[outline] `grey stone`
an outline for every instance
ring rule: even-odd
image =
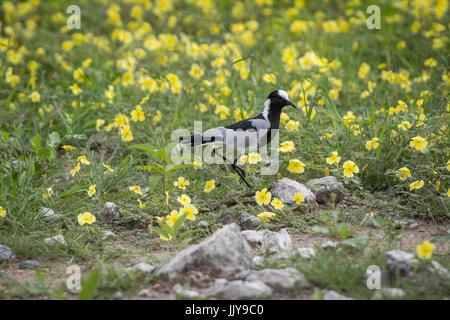
[[[103,240],[109,239],[114,237],[115,235],[115,233],[111,231],[105,230],[103,231],[102,232],[103,236],[102,237]]]
[[[331,195],[335,194],[335,203],[339,203],[344,199],[343,184],[337,180],[334,176],[326,176],[321,178],[308,181],[305,185],[314,193],[316,201],[322,204],[331,202],[333,196]]]
[[[337,247],[338,243],[330,240],[327,241],[321,244],[321,248],[326,249],[324,250],[328,249],[332,249]]]
[[[209,225],[209,223],[208,222],[203,220],[204,221],[199,221],[198,224],[198,226],[203,227],[208,227]]]
[[[436,261],[432,260],[431,263],[431,265],[427,267],[427,271],[438,274],[441,277],[450,280],[450,274],[448,270]]]
[[[0,245],[0,263],[2,263],[4,261],[11,259],[13,257],[13,253],[11,249],[7,246],[3,245]]]
[[[44,243],[48,244],[49,245],[55,245],[56,242],[58,242],[64,245],[66,245],[66,242],[63,235],[60,234],[52,237],[49,237],[44,239]]]
[[[191,299],[198,298],[200,295],[197,291],[185,289],[179,284],[176,284],[173,288],[176,294],[180,296],[185,299]]]
[[[55,213],[53,209],[44,207],[42,207],[39,212],[39,217],[48,218],[55,218],[59,217],[59,215]]]
[[[294,204],[293,196],[298,193],[302,193],[304,197],[305,203],[314,203],[316,202],[314,193],[310,190],[304,185],[296,181],[286,178],[282,178],[281,180],[277,180],[274,185],[270,190],[272,196],[282,200],[286,204]]]
[[[413,254],[409,253],[399,250],[392,250],[385,253],[386,257],[388,270],[391,277],[404,276],[408,276],[412,274],[415,266],[418,264],[418,261]]]
[[[352,298],[350,298],[340,294],[338,292],[331,290],[325,290],[324,293],[324,300],[355,300]]]
[[[258,256],[254,256],[256,257],[253,257],[252,262],[252,268],[258,267],[262,266],[264,261],[262,257]]]
[[[149,297],[150,295],[150,291],[147,289],[141,289],[143,290],[139,291],[138,296],[141,297]]]
[[[414,222],[408,225],[408,229],[411,230],[417,229],[419,226],[420,225],[416,222]]]
[[[114,293],[111,298],[114,300],[121,300],[123,299],[123,295],[121,291],[118,291]]]
[[[262,244],[263,240],[263,233],[262,231],[248,230],[243,230],[245,231],[241,231],[241,233],[248,242],[252,245]]]
[[[240,232],[239,226],[233,223],[225,226],[217,231],[212,235],[198,244],[186,248],[180,252],[170,261],[166,264],[158,271],[158,275],[162,275],[166,276],[170,279],[172,279],[182,272],[192,270],[208,272],[233,273],[251,268],[253,254],[250,246]]]
[[[262,224],[262,221],[258,218],[245,212],[242,212],[239,216],[239,221],[240,225],[243,230],[251,230],[255,229]]]
[[[382,288],[384,289],[376,290],[372,298],[372,300],[376,300],[386,298],[400,298],[405,296],[405,292],[402,289],[398,288]]]
[[[97,214],[97,218],[99,222],[106,223],[110,223],[114,221],[120,220],[121,216],[121,214],[116,204],[112,202],[106,202],[104,206]]]
[[[40,262],[35,260],[25,260],[21,262],[19,266],[20,269],[31,268],[35,268],[40,267]]]
[[[218,298],[232,300],[258,299],[262,299],[270,297],[273,293],[272,289],[262,282],[260,281],[246,281],[240,280],[228,281],[225,279],[216,279],[214,286],[215,292],[215,296]]]
[[[257,271],[251,271],[249,275],[246,276],[245,281],[260,281],[264,283],[270,287],[275,290],[289,290],[300,289],[309,287],[309,284],[307,280],[297,269],[293,268],[286,268],[282,269],[265,269]]]
[[[224,224],[237,223],[238,221],[236,217],[236,214],[232,211],[227,210],[223,212],[222,212],[218,220],[220,223]]]
[[[275,254],[278,258],[287,258],[291,255],[292,249],[292,243],[291,238],[289,234],[285,228],[277,232],[273,232],[268,230],[264,230],[263,237],[262,248],[263,252],[271,254]]]
[[[126,269],[135,273],[142,272],[140,273],[148,274],[152,273],[156,268],[156,267],[151,265],[144,262],[141,262],[137,264],[131,267],[130,267]]]
[[[314,248],[298,248],[295,253],[299,256],[303,258],[308,259],[314,257],[316,253]]]

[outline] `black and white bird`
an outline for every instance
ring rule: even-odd
[[[214,145],[213,152],[216,153],[221,149],[225,147],[238,151],[235,157],[233,152],[233,160],[227,159],[223,153],[221,155],[224,161],[230,164],[234,170],[246,184],[251,189],[250,185],[245,179],[245,170],[235,164],[241,155],[256,151],[261,147],[269,143],[278,131],[280,122],[280,117],[283,107],[290,105],[296,108],[298,107],[289,100],[288,94],[282,90],[276,90],[270,93],[264,104],[264,108],[263,112],[252,118],[242,120],[236,123],[230,125],[213,128],[199,134],[180,138],[179,146],[185,145],[196,146]]]

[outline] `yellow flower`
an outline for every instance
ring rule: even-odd
[[[411,124],[407,121],[402,121],[401,123],[397,125],[397,127],[399,130],[406,131],[411,128]]]
[[[447,171],[450,171],[450,158],[447,162]]]
[[[136,122],[141,121],[141,122],[145,120],[145,115],[143,111],[141,106],[137,106],[132,112],[131,110],[131,117],[134,122]]]
[[[136,186],[129,186],[129,190],[132,191],[137,194],[141,196],[143,195],[143,191],[142,193],[140,186],[138,185],[134,185]]]
[[[257,217],[261,220],[266,222],[271,221],[269,220],[276,216],[276,214],[271,212],[263,212],[257,215]]]
[[[261,157],[258,152],[253,152],[248,154],[248,163],[251,164],[256,164],[261,161]]]
[[[299,121],[289,120],[286,125],[287,130],[291,132],[298,132],[299,130],[300,123]]]
[[[450,197],[450,188],[448,188],[447,195],[447,197]]]
[[[410,142],[410,146],[423,153],[425,153],[428,142],[427,143],[426,139],[419,136],[415,136],[417,137],[412,138]]]
[[[441,183],[439,182],[441,181],[437,181],[435,184],[435,190],[438,192],[440,188]]]
[[[278,150],[280,152],[286,153],[295,150],[295,147],[293,142],[291,141],[286,141],[284,142],[283,142]]]
[[[78,162],[76,166],[70,171],[70,173],[72,176],[73,177],[80,169],[80,163]]]
[[[366,149],[370,151],[373,147],[373,149],[377,149],[379,145],[379,143],[377,141],[380,139],[376,137],[374,137],[374,138],[368,141],[367,141],[365,145]]]
[[[282,200],[275,198],[274,197],[271,203],[271,204],[275,209],[279,210],[283,209],[284,205],[282,201]]]
[[[260,205],[267,205],[270,203],[271,197],[271,193],[269,192],[267,192],[267,188],[265,188],[260,191],[257,191],[255,195],[255,198],[259,206]]]
[[[359,169],[357,165],[352,161],[348,160],[349,161],[344,162],[343,166],[344,172],[344,176],[348,178],[350,178],[354,176],[354,173],[359,173]]]
[[[398,169],[396,175],[399,179],[403,181],[405,180],[409,177],[411,177],[411,175],[410,170],[406,167],[401,167],[403,168]]]
[[[139,199],[137,199],[138,204],[140,208],[145,208],[146,206],[146,204],[141,202],[141,200]]]
[[[84,226],[82,225],[88,224],[92,224],[96,222],[96,218],[92,213],[88,212],[85,212],[78,215],[78,221],[79,225]]]
[[[165,220],[167,224],[168,225],[172,227],[176,222],[179,218],[181,216],[177,210],[172,210],[170,214],[167,216]]]
[[[326,159],[326,163],[331,165],[335,164],[338,165],[341,159],[340,155],[339,157],[337,151],[333,151],[331,157],[327,157]]]
[[[301,193],[296,193],[295,195],[294,193],[293,199],[296,203],[297,204],[302,204],[300,203],[304,202],[304,195]]]
[[[204,71],[201,67],[196,64],[193,64],[190,69],[189,73],[193,78],[197,80],[199,79],[203,76],[204,72]]]
[[[291,159],[287,168],[287,170],[293,173],[303,173],[304,171],[305,165],[304,163],[297,159]]]
[[[111,166],[104,163],[101,164],[108,170],[108,171],[113,173],[114,171],[111,167]]]
[[[88,190],[88,196],[91,197],[96,193],[96,185],[91,185]]]
[[[134,139],[133,134],[129,126],[127,125],[126,125],[122,127],[120,131],[121,135],[121,137],[122,141],[127,142],[133,141]]]
[[[424,181],[422,180],[418,180],[414,182],[409,185],[410,189],[410,191],[414,190],[415,189],[419,189],[423,187],[424,183]]]
[[[42,194],[42,196],[45,200],[46,199],[52,196],[53,194],[53,190],[51,187],[46,189],[46,193]]]
[[[432,68],[437,66],[437,61],[432,58],[429,58],[425,60],[424,63],[425,66],[430,67]]]
[[[215,181],[214,179],[209,181],[205,184],[204,192],[208,193],[215,189]]]
[[[183,177],[179,176],[181,177],[178,177],[178,180],[174,182],[174,186],[175,186],[183,190],[186,190],[186,186],[187,186],[191,183],[188,180]]]
[[[180,209],[179,214],[182,215],[186,213],[187,213],[186,219],[194,221],[196,219],[195,215],[198,213],[198,209],[193,205],[192,204],[188,204],[181,208]]]
[[[428,260],[431,258],[433,250],[434,250],[435,246],[435,245],[430,242],[426,240],[422,243],[422,244],[417,246],[416,249],[418,257],[422,259],[423,258],[427,259]]]
[[[202,163],[194,160],[193,163],[194,170],[195,169],[197,169],[202,167]]]
[[[354,121],[356,118],[356,116],[352,113],[354,112],[348,111],[346,115],[343,116],[344,123],[347,125]]]
[[[35,91],[33,91],[29,96],[33,103],[34,101],[35,103],[40,101],[41,96],[40,96],[39,92]]]
[[[263,80],[267,83],[276,84],[276,82],[277,80],[275,75],[273,74],[267,74],[267,73],[263,75]]]
[[[72,93],[76,96],[80,94],[81,92],[82,94],[82,89],[80,87],[79,88],[77,84],[75,84],[71,86],[68,87],[72,90]]]
[[[66,150],[72,150],[75,148],[73,146],[69,145],[63,145],[62,148]]]
[[[107,89],[104,94],[105,94],[105,97],[109,99],[111,102],[114,99],[115,95],[114,91],[114,87],[111,85],[109,85],[108,87],[108,91]]]
[[[100,131],[101,128],[105,125],[106,121],[103,119],[97,119],[96,122],[96,131]]]
[[[5,209],[4,208],[0,206],[0,216],[1,218],[5,218],[7,213]]]
[[[183,194],[179,197],[177,197],[177,201],[181,203],[182,205],[186,205],[191,203],[191,198],[185,194]]]
[[[358,77],[362,79],[365,79],[370,70],[370,66],[367,63],[363,62],[360,66],[358,72]]]
[[[168,205],[169,204],[170,196],[169,192],[167,191],[165,192],[166,198],[166,205]]]
[[[83,156],[79,156],[77,159],[77,161],[83,163],[81,164],[90,165],[90,163],[87,159],[87,156],[85,155],[81,155]]]

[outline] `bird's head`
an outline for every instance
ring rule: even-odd
[[[290,101],[288,95],[285,91],[281,90],[275,90],[270,93],[265,103],[264,102],[265,106],[270,106],[270,109],[277,109],[281,110],[284,107],[289,105],[295,107],[293,108],[297,108],[297,107],[294,103]]]

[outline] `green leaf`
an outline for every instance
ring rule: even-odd
[[[186,219],[187,217],[187,213],[185,213],[177,219],[172,228],[174,232],[174,234],[177,234],[182,225]]]
[[[42,140],[41,136],[37,135],[38,136],[33,137],[30,141],[33,147],[33,151],[36,152],[40,148],[41,144],[41,140]]]
[[[89,273],[84,281],[82,281],[81,290],[79,294],[79,299],[82,300],[90,300],[94,298],[98,287],[100,283],[102,275],[100,267],[96,267]]]
[[[194,164],[189,164],[177,165],[169,164],[166,169],[166,172],[171,172],[179,170],[186,168],[194,166],[192,165]]]
[[[48,136],[47,140],[47,144],[50,148],[54,148],[60,143],[61,139],[61,137],[59,133],[55,131]]]
[[[59,198],[63,198],[69,195],[74,193],[78,193],[83,192],[91,186],[89,185],[81,185],[83,186],[78,186],[71,189],[60,194],[59,197]]]
[[[163,161],[160,155],[151,145],[147,144],[142,144],[140,145],[134,145],[129,147],[131,148],[141,150],[146,152],[152,155],[157,159],[161,161]]]
[[[311,229],[312,232],[315,233],[329,234],[330,233],[328,229],[324,227],[317,226],[313,226]]]

